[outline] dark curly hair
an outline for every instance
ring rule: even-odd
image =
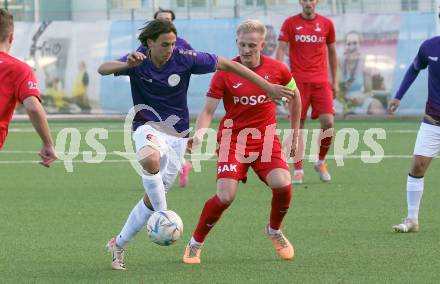
[[[177,32],[176,28],[172,22],[165,20],[152,20],[154,21],[147,22],[145,26],[139,30],[141,30],[140,36],[139,34],[138,39],[142,44],[143,46],[147,47],[147,40],[150,39],[154,41],[156,41],[158,37],[162,34],[166,34],[171,32],[175,34],[177,37]]]

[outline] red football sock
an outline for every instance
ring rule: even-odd
[[[294,169],[297,170],[302,170],[303,168],[303,160],[301,160],[299,161],[294,163]]]
[[[282,222],[288,210],[292,196],[292,187],[293,186],[289,185],[281,188],[272,189],[272,206],[270,214],[270,227],[275,230],[279,230]]]
[[[332,135],[328,135],[333,133],[333,129],[322,129],[322,133],[321,134],[323,138],[321,139],[320,144],[319,156],[319,160],[324,160],[328,152],[332,142]]]
[[[193,236],[196,241],[202,243],[205,239],[209,232],[217,221],[219,220],[224,210],[226,210],[229,206],[229,204],[225,204],[219,199],[217,195],[208,200],[205,204],[200,216],[199,221]]]

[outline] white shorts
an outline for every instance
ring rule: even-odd
[[[439,154],[440,150],[440,126],[436,126],[425,123],[422,123],[420,127],[418,132],[414,150],[414,155],[429,157],[435,157]]]
[[[136,153],[138,155],[140,149],[146,146],[150,146],[158,150],[160,154],[160,170],[166,191],[170,188],[183,164],[186,147],[188,138],[175,137],[159,131],[148,125],[144,125],[137,128],[133,135],[133,139],[135,143]]]

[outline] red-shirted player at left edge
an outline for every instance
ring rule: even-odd
[[[269,222],[265,229],[265,233],[272,242],[277,253],[283,259],[292,259],[294,255],[294,248],[279,228],[289,207],[292,195],[291,175],[276,132],[276,105],[261,88],[231,73],[223,71],[217,71],[213,77],[204,108],[196,121],[196,133],[187,145],[190,152],[196,145],[200,145],[203,135],[203,129],[207,129],[210,125],[219,102],[223,100],[226,113],[220,123],[217,140],[218,144],[217,179],[217,193],[205,203],[197,226],[183,256],[183,262],[190,264],[196,264],[200,263],[201,246],[210,230],[233,201],[237,193],[239,181],[246,182],[248,170],[250,166],[262,181],[272,190],[272,199]],[[264,24],[256,20],[247,20],[239,25],[237,29],[237,44],[239,55],[234,60],[241,63],[272,83],[288,86],[295,94],[289,104],[290,109],[291,125],[293,132],[290,156],[294,157],[298,135],[298,130],[300,118],[301,102],[295,82],[287,67],[282,63],[260,53],[264,47],[264,41],[266,30]]]
[[[331,178],[325,162],[325,158],[332,142],[335,109],[332,101],[337,94],[337,61],[335,29],[331,20],[314,12],[319,0],[298,0],[302,8],[302,12],[285,20],[282,26],[279,37],[279,43],[276,55],[277,60],[283,61],[288,47],[291,72],[297,83],[301,96],[302,105],[301,122],[300,128],[304,129],[306,117],[310,104],[312,108],[311,119],[319,119],[322,131],[320,138],[319,157],[314,167],[323,182],[329,182]],[[299,184],[303,182],[304,172],[302,162],[304,151],[303,139],[301,138],[298,145],[298,157],[295,158],[293,182]],[[331,77],[331,85],[329,79],[327,61],[327,56],[330,67]]]
[[[0,151],[3,146],[8,132],[8,127],[18,101],[23,104],[35,129],[41,138],[43,144],[40,152],[41,162],[43,166],[49,167],[52,162],[56,160],[56,156],[45,112],[40,102],[39,92],[34,74],[29,66],[8,54],[12,44],[14,29],[13,16],[6,10],[0,8]]]

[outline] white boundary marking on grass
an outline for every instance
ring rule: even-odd
[[[39,163],[39,161],[37,160],[23,160],[21,161],[0,161],[0,164],[20,164]],[[386,159],[409,159],[413,157],[413,155],[384,155],[383,158]],[[99,163],[125,163],[134,161],[138,161],[136,160],[118,159],[114,160],[105,160]],[[357,159],[361,158],[361,155],[349,155],[347,156],[343,156],[343,158],[346,159]],[[86,164],[84,163],[92,164],[94,163],[92,163],[81,160],[74,160],[71,162],[78,164]],[[216,160],[218,159],[213,158],[208,160],[204,159],[203,161],[214,162],[218,161]],[[336,157],[332,155],[327,156],[327,158],[332,160]],[[59,160],[58,160],[54,162],[57,163],[63,163],[63,161]],[[363,157],[363,159],[370,159],[367,157]],[[375,157],[371,157],[372,159],[376,159]],[[335,156],[341,158],[342,156]]]
[[[418,133],[418,129],[410,130],[406,129],[388,130],[385,129],[387,133],[404,134]],[[18,133],[31,133],[35,132],[35,128],[11,128],[7,131],[9,132]],[[122,133],[125,131],[122,129],[110,128],[106,130],[110,133]],[[64,128],[52,128],[50,132],[55,133],[60,131]],[[85,132],[91,129],[92,128],[86,128],[78,127],[80,128],[75,128],[80,131],[84,131]],[[354,128],[358,131],[363,132],[370,130],[368,129],[358,128],[360,129]]]

